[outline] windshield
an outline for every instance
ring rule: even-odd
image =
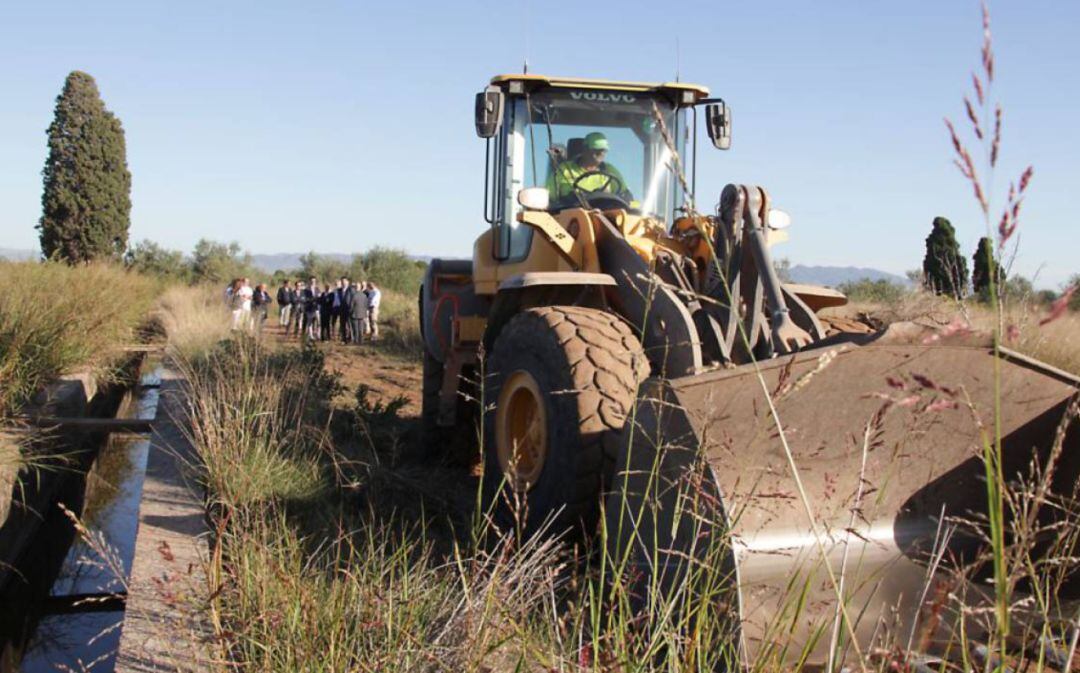
[[[552,210],[581,206],[583,198],[590,206],[605,208],[624,207],[667,221],[682,203],[681,189],[676,175],[672,152],[664,138],[657,117],[662,119],[670,140],[680,157],[684,155],[686,130],[682,114],[663,97],[630,92],[594,90],[556,90],[537,93],[515,101],[513,112],[513,133],[522,150],[518,164],[525,186],[547,187],[550,192]]]

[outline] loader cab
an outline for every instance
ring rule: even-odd
[[[644,84],[572,79],[558,79],[529,75],[495,77],[488,89],[477,96],[477,132],[487,139],[485,182],[485,219],[494,229],[492,256],[499,261],[512,261],[524,258],[529,252],[534,230],[517,222],[523,207],[517,198],[523,188],[548,188],[548,212],[584,207],[606,210],[622,209],[670,224],[686,198],[673,157],[679,156],[684,177],[693,184],[693,162],[686,149],[693,146],[693,106],[709,93],[702,87],[680,84]],[[590,134],[603,136],[608,149],[597,167],[597,156],[587,157]]]

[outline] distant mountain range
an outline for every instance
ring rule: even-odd
[[[39,251],[35,250],[16,249],[0,248],[0,259],[4,259],[12,261],[20,261],[33,259],[37,259],[40,255]]]
[[[866,279],[873,281],[882,279],[905,286],[910,284],[906,278],[876,269],[870,268],[794,265],[789,269],[793,282],[836,287],[846,282],[854,282]],[[269,273],[278,270],[297,269],[300,265],[300,257],[305,253],[278,253],[274,254],[252,254],[252,261],[256,268]],[[316,253],[321,257],[347,263],[351,260],[352,254],[336,253]],[[430,256],[410,256],[414,259],[425,262],[430,260]]]
[[[793,282],[836,287],[845,282],[853,282],[865,279],[875,281],[881,279],[906,286],[910,284],[907,278],[872,268],[795,265],[789,269]],[[284,270],[295,269],[300,266],[300,258],[304,253],[251,254],[253,264],[262,271],[269,273],[279,269]],[[35,250],[0,248],[0,259],[17,260],[36,259],[40,254]],[[352,254],[338,253],[317,253],[323,257],[347,263],[352,259]],[[412,256],[415,260],[428,261],[430,256]]]
[[[872,268],[794,265],[790,268],[789,272],[793,281],[798,283],[836,287],[844,283],[865,280],[875,281],[882,280],[909,287],[910,282],[907,278]]]
[[[255,267],[264,272],[271,273],[277,270],[290,270],[300,268],[300,258],[304,253],[274,253],[272,254],[252,254],[251,259]],[[336,253],[317,253],[319,257],[328,259],[338,262],[349,263],[352,258],[352,254]]]
[[[252,264],[261,271],[271,273],[277,270],[293,270],[301,267],[300,260],[301,256],[307,253],[276,253],[272,254],[251,254]],[[329,259],[338,262],[349,263],[354,255],[360,253],[327,253],[317,252],[316,254],[321,258]],[[426,262],[430,260],[430,256],[409,255],[410,259]]]

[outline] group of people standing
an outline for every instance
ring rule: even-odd
[[[279,306],[279,325],[283,327],[287,336],[296,336],[312,340],[330,341],[337,335],[343,343],[361,343],[365,336],[374,342],[378,337],[378,323],[381,292],[373,282],[352,282],[346,277],[341,277],[333,287],[327,282],[321,288],[317,279],[313,277],[307,283],[299,279],[291,285],[285,279],[277,292],[276,299]]]
[[[260,331],[267,318],[270,304],[272,300],[264,283],[252,288],[248,278],[234,278],[225,291],[225,302],[231,313],[231,330],[253,330]]]

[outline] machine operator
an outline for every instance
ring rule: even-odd
[[[548,177],[546,186],[555,201],[573,193],[575,181],[584,176],[577,184],[578,189],[585,192],[610,192],[628,201],[632,198],[622,174],[615,166],[604,161],[609,147],[608,138],[601,132],[592,132],[584,137],[584,148],[581,154],[558,163]]]

